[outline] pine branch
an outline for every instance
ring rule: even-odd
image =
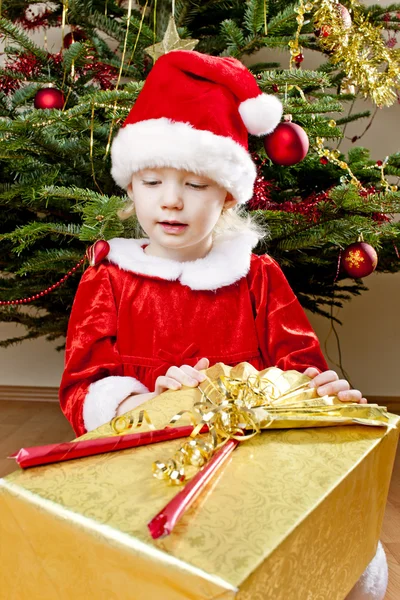
[[[227,19],[221,23],[221,34],[227,45],[227,50],[230,56],[239,57],[241,53],[241,49],[245,44],[245,40],[244,35],[242,31],[236,23],[232,20]]]
[[[354,113],[356,114],[346,116],[336,120],[337,125],[342,125],[347,123],[356,121],[362,118],[367,118],[371,116],[371,115],[370,111],[364,111],[366,112],[358,113]]]
[[[27,260],[23,262],[19,269],[15,271],[15,276],[25,276],[31,273],[36,273],[43,272],[47,273],[54,271],[58,273],[60,269],[69,269],[71,264],[75,264],[82,258],[82,254],[75,250],[47,249],[46,250],[38,252]]]
[[[24,105],[28,102],[32,100],[40,87],[39,83],[31,83],[21,88],[14,93],[11,99],[11,105],[13,109],[15,109]]]
[[[63,54],[63,63],[65,71],[69,73],[71,71],[72,65],[77,66],[84,64],[87,51],[87,47],[82,43],[77,41],[72,44],[69,47]]]
[[[265,88],[272,89],[272,85],[276,85],[283,90],[288,86],[297,86],[301,88],[315,88],[320,89],[329,88],[331,84],[329,78],[324,74],[317,71],[297,70],[292,69],[280,72],[272,71],[263,73],[258,83],[261,89],[265,91]],[[298,93],[296,90],[292,93]]]
[[[22,226],[18,227],[12,232],[0,234],[0,241],[8,240],[14,243],[14,252],[18,255],[31,246],[39,240],[43,239],[44,236],[51,236],[53,235],[68,238],[72,238],[79,239],[81,228],[78,224],[48,223],[32,222]]]
[[[265,4],[264,0],[248,0],[244,15],[244,23],[247,30],[255,35],[262,31],[264,27],[264,6],[266,11],[268,10]]]
[[[20,28],[16,26],[8,20],[3,17],[0,17],[0,30],[6,35],[12,38],[16,42],[23,48],[31,53],[38,58],[44,63],[47,63],[48,59],[48,53],[43,50],[32,41]]]

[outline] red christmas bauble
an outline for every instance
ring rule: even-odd
[[[110,246],[108,242],[104,240],[97,240],[93,245],[88,248],[86,252],[86,256],[89,262],[90,266],[95,266],[105,258],[106,258],[110,250]]]
[[[344,251],[342,255],[341,264],[348,275],[355,278],[361,278],[370,275],[376,268],[378,261],[378,257],[376,251],[370,244],[363,242],[355,242],[357,243],[350,244]]]
[[[64,97],[63,93],[59,90],[55,88],[51,87],[47,87],[39,90],[36,94],[34,98],[34,107],[37,109],[62,109],[64,105]]]
[[[86,39],[86,36],[84,32],[77,29],[73,31],[72,31],[65,35],[63,42],[63,48],[65,49],[69,48],[72,43],[82,41]]]
[[[309,147],[309,139],[304,129],[295,123],[289,122],[281,122],[273,132],[264,138],[264,146],[267,154],[272,161],[276,164],[286,166],[290,166],[298,163],[306,157]]]

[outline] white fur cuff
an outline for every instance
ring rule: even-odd
[[[88,432],[108,422],[115,417],[118,405],[128,396],[135,393],[137,394],[148,393],[149,391],[145,386],[133,377],[115,376],[109,376],[93,383],[89,386],[87,394],[84,401],[83,412],[84,425]]]
[[[386,556],[381,542],[378,542],[378,546],[376,554],[362,575],[346,598],[346,600],[383,600],[385,596],[388,583],[388,568]]]

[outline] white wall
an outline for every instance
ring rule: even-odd
[[[31,340],[6,348],[8,349],[0,348],[0,385],[45,386],[58,386],[60,381],[63,368],[64,353],[55,351],[55,347],[62,344],[62,339],[56,341],[59,343],[55,343],[46,342],[43,337],[36,340]],[[23,336],[27,331],[21,326],[8,323],[0,323],[0,339],[4,340],[16,336]]]
[[[348,302],[337,315],[344,325],[338,329],[341,344],[343,365],[355,386],[361,388],[365,394],[396,396],[400,395],[400,387],[398,375],[398,365],[400,353],[400,273],[394,275],[374,274],[363,281],[371,290]],[[7,349],[0,349],[0,385],[21,385],[54,386],[59,384],[63,366],[63,355],[53,349],[58,343],[51,344],[43,340],[35,340]],[[357,144],[370,148],[373,160],[384,159],[386,155],[400,151],[399,137],[400,105],[396,104],[391,108],[379,110],[373,124],[365,135]],[[328,333],[330,324],[328,320],[313,315],[309,315],[323,346]],[[0,324],[0,339],[24,333],[22,328],[9,324]],[[363,131],[368,121],[364,120],[348,126],[346,134],[349,138]],[[315,68],[321,58],[319,54],[308,52],[302,68]],[[326,347],[336,362],[337,354],[332,334]],[[54,51],[60,45],[54,35],[59,35],[59,31],[55,31],[53,36],[49,34],[49,47]],[[354,110],[365,110],[366,105],[373,109],[368,102],[359,100]],[[279,52],[278,57],[283,67],[287,67],[287,56]],[[352,146],[351,141],[344,139],[340,148],[345,151]],[[260,53],[254,57],[254,61],[266,59],[265,53]]]

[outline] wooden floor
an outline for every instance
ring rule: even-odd
[[[0,401],[0,478],[15,470],[15,461],[5,458],[23,446],[42,445],[55,442],[68,441],[75,437],[69,424],[61,412],[57,403],[51,402],[42,402]],[[386,551],[389,567],[389,585],[385,600],[399,600],[400,596],[400,447],[399,445],[390,489],[382,531],[381,539]]]

